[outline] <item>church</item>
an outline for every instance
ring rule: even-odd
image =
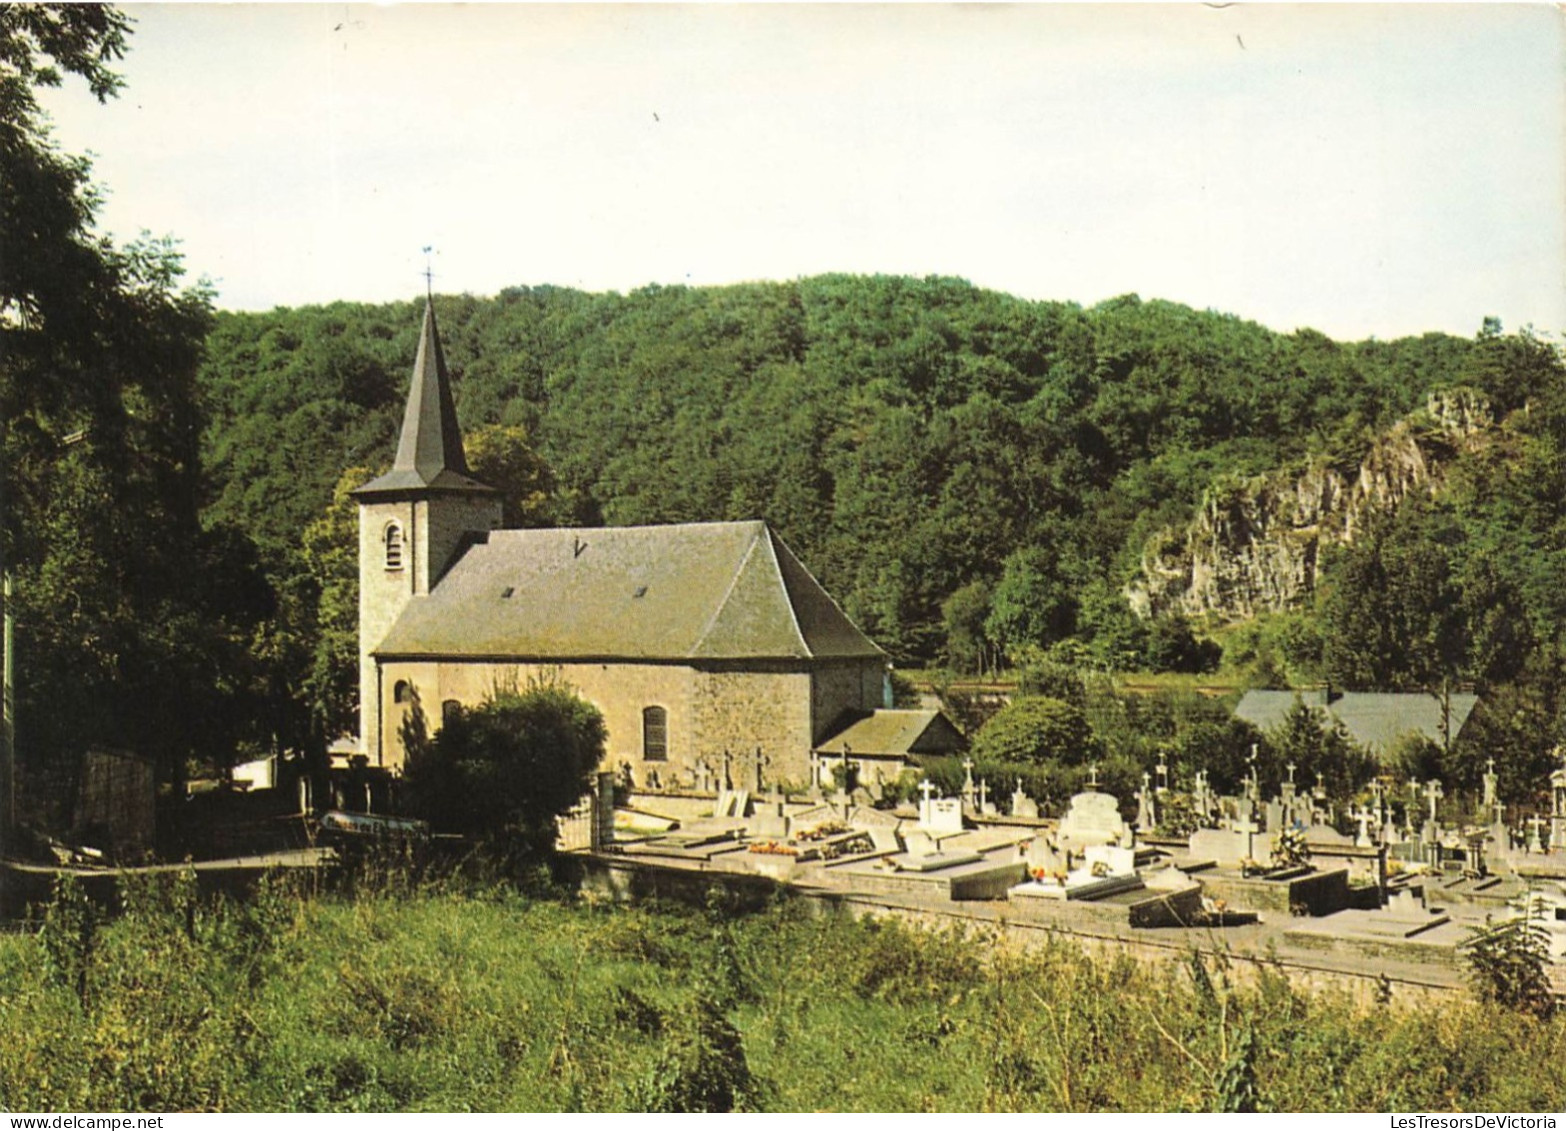
[[[807,783],[823,743],[891,704],[888,659],[854,625],[773,530],[760,521],[588,529],[502,529],[500,494],[469,473],[432,303],[427,304],[396,456],[391,470],[354,491],[359,511],[360,750],[370,766],[398,775],[406,757],[399,730],[417,703],[433,732],[448,709],[477,706],[496,687],[524,687],[530,678],[556,678],[603,712],[609,734],[604,769],[628,772],[639,786],[670,787],[729,776],[735,784],[751,785],[759,761],[771,781]]]

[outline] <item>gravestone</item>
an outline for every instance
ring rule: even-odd
[[[904,852],[911,856],[918,856],[930,854],[938,850],[938,842],[928,833],[916,827],[901,834],[901,838]]]
[[[1011,798],[1011,816],[1029,819],[1037,819],[1039,815],[1038,805],[1022,789],[1021,779],[1019,777],[1017,787]]]
[[[1150,775],[1144,772],[1142,779],[1142,789],[1137,793],[1138,811],[1135,826],[1138,832],[1148,833],[1157,825],[1156,801],[1150,785]]]
[[[1549,846],[1552,851],[1566,849],[1566,747],[1557,747],[1556,751],[1562,758],[1564,764],[1550,775],[1552,807],[1550,822],[1551,828]]]
[[[1079,850],[1091,845],[1119,844],[1129,839],[1129,832],[1119,812],[1118,801],[1114,796],[1094,791],[1088,791],[1072,796],[1068,810],[1059,825],[1060,844],[1069,850]]]
[[[962,800],[957,798],[932,798],[921,804],[920,828],[932,832],[961,832],[963,828]]]
[[[1215,799],[1210,787],[1208,777],[1205,771],[1197,771],[1191,797],[1195,817],[1199,826],[1205,826],[1212,821]]]
[[[782,802],[768,801],[756,806],[754,814],[750,819],[749,830],[752,836],[765,839],[786,840],[791,832],[791,823]]]
[[[1338,847],[1360,844],[1367,847],[1370,843],[1368,838],[1362,842],[1356,838],[1346,836],[1330,825],[1311,825],[1305,829],[1303,835],[1307,844]],[[1361,824],[1362,832],[1365,826]],[[1368,820],[1368,811],[1365,812]]]
[[[1119,876],[1135,874],[1135,853],[1134,849],[1111,845],[1089,846],[1083,853],[1086,865],[1095,871],[1102,871],[1111,876]]]
[[[1030,877],[1039,871],[1047,875],[1065,875],[1069,870],[1069,862],[1068,855],[1059,849],[1049,837],[1040,835],[1025,843],[1023,859]]]
[[[1127,891],[1139,890],[1143,885],[1134,868],[1135,850],[1113,845],[1092,845],[1085,850],[1083,864],[1060,877],[1057,871],[1047,871],[1044,876],[1011,888],[1009,896],[1063,900],[1094,900]]]
[[[1199,829],[1191,835],[1188,844],[1189,854],[1193,860],[1203,861],[1210,860],[1220,865],[1233,866],[1250,857],[1248,840],[1244,835],[1229,829]]]

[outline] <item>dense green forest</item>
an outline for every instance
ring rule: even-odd
[[[949,278],[823,277],[715,288],[650,287],[622,296],[543,286],[435,299],[475,471],[504,490],[512,522],[555,525],[766,518],[897,664],[972,672],[1014,668],[1027,686],[1071,705],[1085,671],[1228,669],[1231,684],[1313,683],[1485,694],[1463,750],[1412,751],[1411,761],[1465,784],[1486,752],[1500,757],[1512,792],[1535,780],[1561,737],[1566,688],[1566,371],[1555,342],[1482,319],[1475,336],[1337,343],[1310,329],[1284,335],[1231,315],[1127,296],[1093,306],[1020,300]],[[168,240],[116,245],[97,234],[90,165],[53,146],[34,91],[72,77],[107,99],[130,25],[110,7],[31,5],[1,9],[0,329],[5,568],[16,578],[18,745],[29,772],[46,774],[93,742],[152,753],[170,776],[258,749],[321,749],[353,721],[354,511],[346,491],[389,463],[420,320],[418,302],[219,313],[207,288],[181,286],[178,251]],[[1289,607],[1238,625],[1135,616],[1126,595],[1149,545],[1240,481],[1324,462],[1349,472],[1393,425],[1416,428],[1431,393],[1461,393],[1483,409],[1483,441],[1445,453],[1441,485],[1371,518],[1350,544],[1328,549],[1319,586]],[[1144,757],[1149,735],[1131,736],[1125,706],[1089,708],[1095,744]],[[1232,764],[1233,734],[1191,758]],[[1201,712],[1166,703],[1153,713],[1211,723]]]
[[[1239,679],[1263,685],[1333,678],[1339,686],[1431,690],[1478,685],[1509,708],[1474,724],[1486,741],[1512,743],[1532,775],[1559,734],[1560,639],[1566,576],[1566,382],[1558,349],[1527,330],[1509,334],[1487,319],[1472,340],[1434,334],[1393,342],[1336,343],[1311,330],[1284,335],[1232,316],[1128,296],[1091,307],[1021,300],[951,279],[829,276],[718,288],[651,287],[626,295],[519,287],[491,299],[439,295],[435,301],[476,468],[507,489],[523,522],[628,524],[761,517],[771,522],[851,614],[901,664],[969,671],[1042,662],[1097,669],[1203,670],[1224,651],[1204,634],[1218,629]],[[300,558],[300,535],[328,513],[345,530],[352,514],[329,504],[344,468],[377,468],[389,462],[419,321],[418,303],[335,306],[217,316],[201,376],[208,521],[245,531],[280,587],[303,593],[304,649],[324,663],[308,627],[310,594],[326,592],[328,607],[349,608],[342,580]],[[1485,444],[1453,454],[1441,491],[1388,512],[1327,562],[1321,591],[1295,608],[1240,628],[1134,616],[1124,594],[1150,537],[1188,519],[1211,489],[1321,459],[1350,470],[1393,423],[1417,418],[1430,393],[1471,393],[1487,415]],[[1472,752],[1446,753],[1449,770],[1466,779]],[[316,719],[350,719],[343,707],[318,699]]]
[[[1270,470],[1318,451],[1354,461],[1376,432],[1417,408],[1431,390],[1477,385],[1501,412],[1559,391],[1559,359],[1533,338],[1486,335],[1472,342],[1439,335],[1390,343],[1337,344],[1311,331],[1285,336],[1233,317],[1130,296],[1092,307],[1022,301],[951,279],[828,277],[720,288],[647,288],[622,297],[544,288],[436,300],[466,430],[501,424],[523,428],[559,484],[557,520],[623,524],[765,517],[867,630],[901,662],[967,661],[960,647],[1046,645],[1075,636],[1106,664],[1140,651],[1120,594],[1150,533],[1187,516],[1215,478]],[[271,555],[284,552],[325,505],[342,469],[388,461],[419,321],[413,305],[331,307],[218,316],[200,381],[208,414],[204,453],[212,493],[208,517],[242,526]],[[952,628],[979,629],[982,640],[951,643]]]

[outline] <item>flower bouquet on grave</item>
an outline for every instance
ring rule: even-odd
[[[1303,830],[1295,828],[1281,830],[1274,844],[1271,856],[1272,868],[1286,868],[1305,864],[1309,857]]]
[[[826,845],[821,850],[821,860],[831,860],[851,854],[873,851],[874,844],[868,834],[862,834],[852,837],[847,837],[835,843]]]
[[[1240,861],[1240,868],[1242,876],[1249,877],[1260,875],[1269,869],[1260,862],[1254,859],[1246,857]]]
[[[797,835],[797,839],[804,841],[820,840],[851,831],[849,826],[839,821],[825,821],[812,828],[800,831]]]
[[[769,855],[796,856],[800,853],[796,847],[773,840],[769,840],[751,843],[746,850],[751,853]]]

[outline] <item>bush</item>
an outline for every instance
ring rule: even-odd
[[[972,749],[975,760],[1004,763],[1039,764],[1055,761],[1068,765],[1086,764],[1099,757],[1100,749],[1082,709],[1062,700],[1046,697],[1017,698],[988,721],[975,737]]]
[[[537,857],[553,850],[557,818],[574,808],[591,787],[593,774],[603,757],[607,733],[601,713],[562,684],[532,681],[524,692],[497,689],[480,708],[450,710],[434,739],[421,738],[422,722],[416,710],[413,725],[404,730],[409,745],[408,786],[414,811],[441,830],[475,835],[515,856]]]
[[[1471,985],[1482,1000],[1543,1019],[1550,1017],[1556,1009],[1547,972],[1550,962],[1548,933],[1529,913],[1494,925],[1488,916],[1484,927],[1473,929],[1464,952]]]

